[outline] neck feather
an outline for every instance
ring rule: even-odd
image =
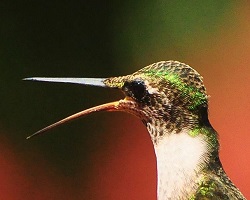
[[[157,183],[158,200],[175,199],[185,199],[190,196],[195,192],[199,185],[199,181],[203,178],[201,171],[206,165],[209,159],[209,146],[208,146],[204,135],[200,134],[195,136],[190,136],[187,130],[184,130],[179,133],[175,134],[172,133],[161,138],[158,143],[154,145],[157,160],[157,164],[158,184]]]

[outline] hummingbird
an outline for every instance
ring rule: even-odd
[[[239,190],[232,182],[225,172],[221,163],[219,156],[219,142],[217,133],[210,123],[208,117],[208,96],[203,82],[203,78],[198,72],[188,65],[177,61],[161,61],[147,66],[129,75],[106,78],[53,78],[39,77],[27,78],[23,80],[71,83],[96,86],[118,89],[124,93],[125,98],[120,100],[90,108],[72,115],[40,130],[26,138],[30,138],[71,120],[99,111],[123,111],[136,116],[143,122],[147,129],[153,144],[156,157],[157,171],[157,200],[242,200],[246,199]]]

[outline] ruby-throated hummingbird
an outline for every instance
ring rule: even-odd
[[[101,105],[82,111],[53,124],[35,133],[27,138],[40,134],[67,121],[98,111],[122,111],[130,113],[138,117],[146,127],[153,143],[157,162],[157,177],[158,175],[157,192],[158,200],[194,200],[198,199],[206,200],[210,199],[215,200],[238,200],[246,199],[230,180],[223,169],[222,165],[219,158],[219,145],[217,133],[210,124],[208,117],[208,97],[200,74],[188,65],[175,61],[162,61],[147,66],[136,72],[130,75],[107,78],[43,78],[37,77],[23,79],[27,80],[55,82],[73,83],[113,88],[121,90],[124,94],[125,98],[121,100]]]

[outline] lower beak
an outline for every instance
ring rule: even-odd
[[[42,129],[27,137],[26,139],[30,139],[31,137],[39,135],[47,131],[60,125],[76,119],[84,116],[94,112],[105,111],[119,111],[119,101],[114,101],[116,102],[112,102],[104,104],[87,109],[74,114],[61,120],[46,127]]]

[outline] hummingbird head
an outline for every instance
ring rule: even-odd
[[[186,64],[175,61],[161,61],[145,67],[130,75],[124,76],[105,78],[101,79],[75,78],[29,78],[24,80],[30,80],[56,82],[63,82],[78,83],[88,85],[92,85],[119,89],[125,94],[125,98],[122,100],[94,107],[78,113],[49,126],[39,131],[32,135],[36,135],[58,125],[81,116],[94,112],[103,110],[110,111],[124,111],[132,114],[140,118],[147,127],[151,136],[152,141],[155,143],[166,134],[177,133],[184,129],[190,130],[198,126],[209,124],[207,112],[208,97],[202,80],[202,76],[196,71]]]
[[[130,75],[124,76],[107,78],[103,81],[106,86],[122,90],[125,95],[125,99],[120,101],[118,105],[117,104],[118,109],[135,115],[140,118],[147,127],[154,143],[157,143],[158,139],[162,137],[166,134],[177,133],[185,128],[191,130],[198,126],[209,124],[207,115],[208,97],[200,74],[188,65],[175,61],[162,61],[145,67],[138,71]]]

